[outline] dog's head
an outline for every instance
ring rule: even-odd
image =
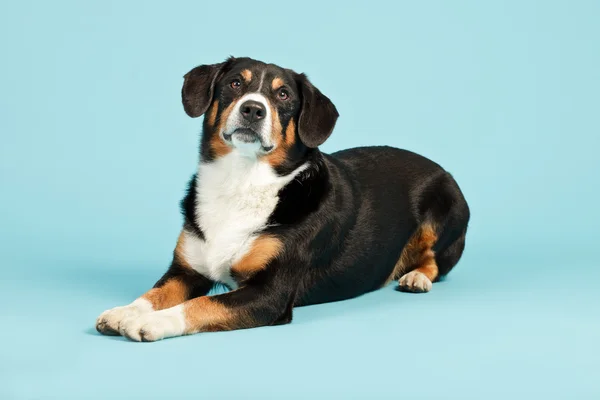
[[[274,65],[247,58],[230,58],[222,63],[198,66],[186,74],[182,90],[183,107],[188,115],[195,118],[205,114],[202,144],[202,157],[209,160],[237,151],[246,156],[264,160],[277,167],[295,157],[299,157],[309,149],[318,147],[331,135],[339,113],[331,101],[309,82],[305,75]]]

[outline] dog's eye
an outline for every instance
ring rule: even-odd
[[[233,79],[230,84],[231,88],[238,89],[241,85],[241,81],[238,79]]]
[[[289,97],[289,93],[284,89],[280,89],[278,93],[278,96],[280,100],[287,100]]]

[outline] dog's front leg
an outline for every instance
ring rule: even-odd
[[[155,311],[166,309],[182,303],[189,299],[207,294],[213,286],[214,282],[192,269],[182,253],[182,243],[184,234],[183,231],[174,253],[173,261],[167,271],[154,286],[153,288],[128,305],[113,308],[101,313],[96,322],[96,329],[101,333],[107,335],[118,335],[123,321],[134,319]]]
[[[295,289],[291,282],[287,282],[288,286],[264,284],[256,285],[248,285],[227,293],[209,297],[205,296],[192,299],[171,308],[143,315],[138,318],[126,320],[122,325],[121,334],[135,341],[156,341],[164,338],[191,334],[202,332],[242,329],[290,322],[294,300]]]

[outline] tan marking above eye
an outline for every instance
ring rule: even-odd
[[[241,72],[241,75],[246,83],[250,82],[250,81],[252,78],[252,73],[250,70],[246,69]]]
[[[284,85],[284,81],[281,78],[277,77],[273,79],[271,86],[273,90],[275,90],[279,88]]]

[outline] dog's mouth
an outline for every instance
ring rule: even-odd
[[[223,137],[225,141],[235,146],[239,144],[243,146],[248,145],[259,145],[261,150],[264,152],[268,152],[272,150],[274,146],[268,144],[264,142],[259,134],[253,130],[249,128],[238,128],[233,131],[229,133],[223,133]]]

